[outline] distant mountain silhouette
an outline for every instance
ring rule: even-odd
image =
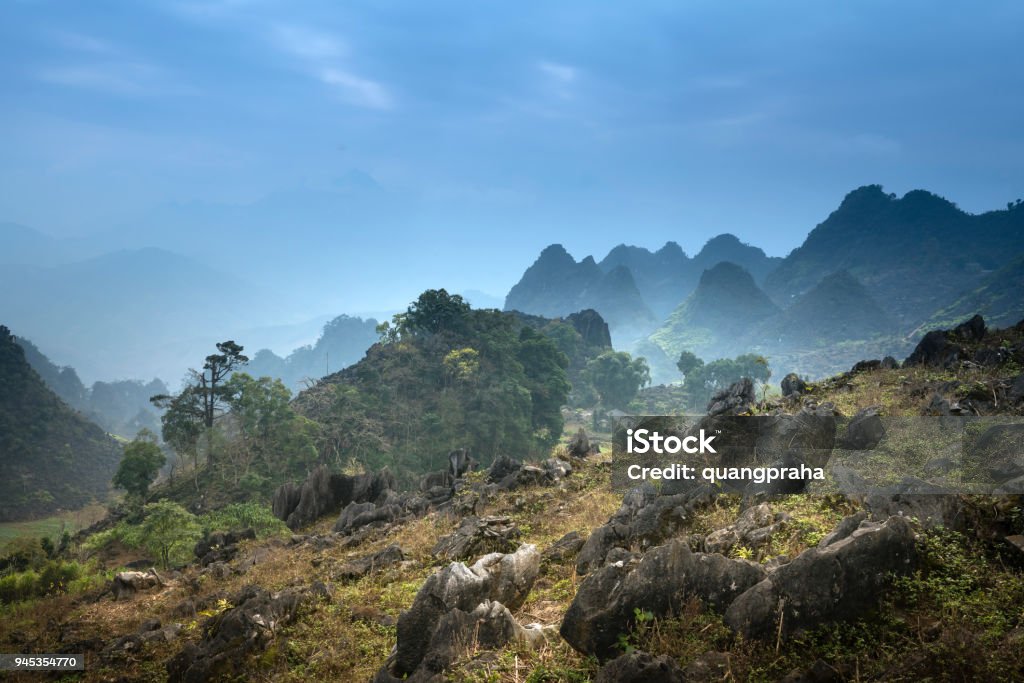
[[[624,267],[616,267],[604,272],[590,255],[578,262],[558,243],[544,249],[539,257],[525,272],[520,280],[510,291],[505,301],[504,309],[552,318],[563,317],[577,311],[590,308],[596,310],[608,323],[614,337],[621,333],[629,334],[638,329],[637,337],[656,326],[656,318],[644,302],[630,270]]]
[[[735,355],[738,342],[750,333],[756,323],[778,313],[779,309],[763,291],[759,289],[750,273],[740,266],[729,262],[722,262],[703,272],[696,289],[674,310],[665,323],[650,337],[673,359],[683,350],[689,350],[705,360]]]
[[[787,308],[758,325],[751,333],[749,341],[753,344],[763,344],[768,347],[799,348],[819,341],[838,342],[856,339],[865,339],[880,335],[893,334],[896,330],[895,325],[862,284],[847,271],[843,270],[827,276]]]
[[[266,376],[279,378],[295,392],[305,388],[305,380],[315,380],[344,368],[360,360],[371,345],[378,341],[380,335],[376,332],[377,320],[341,315],[326,323],[320,336],[315,344],[303,346],[294,350],[284,359],[267,349],[259,350],[241,370],[255,377]]]
[[[51,391],[28,363],[23,350],[7,327],[0,326],[0,521],[24,519],[54,512],[59,509],[73,509],[105,497],[121,456],[121,447],[100,428],[70,408]]]
[[[791,252],[765,280],[765,289],[777,303],[786,307],[829,274],[844,269],[857,278],[906,334],[931,316],[936,309],[978,287],[985,277],[1024,252],[1024,206],[974,215],[966,213],[946,199],[919,189],[900,197],[884,193],[880,185],[869,185],[850,192],[839,207],[809,234],[803,245]]]
[[[766,256],[761,249],[745,244],[732,234],[723,234],[710,239],[697,255],[690,259],[677,243],[671,241],[655,252],[639,247],[621,244],[612,249],[599,265],[605,273],[620,265],[629,269],[645,302],[659,319],[663,319],[670,313],[694,290],[703,272],[721,262],[728,261],[741,266],[752,274],[758,283],[780,262],[780,258]]]

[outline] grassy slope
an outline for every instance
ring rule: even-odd
[[[1024,673],[1024,580],[1020,567],[1004,561],[998,546],[946,532],[921,534],[924,567],[889,593],[879,611],[856,623],[836,624],[777,645],[753,643],[734,638],[717,617],[692,602],[676,618],[642,625],[636,632],[622,634],[636,647],[656,654],[667,653],[684,665],[708,650],[729,653],[729,680],[778,680],[794,668],[805,668],[818,659],[843,672],[845,680],[1018,680]],[[27,641],[37,653],[57,649],[57,624],[74,623],[78,638],[97,637],[105,641],[135,630],[142,621],[156,616],[166,623],[183,620],[172,609],[188,597],[216,608],[216,600],[251,582],[270,589],[307,585],[330,574],[347,560],[399,542],[411,561],[348,585],[335,585],[334,600],[303,609],[298,621],[284,628],[275,645],[246,664],[253,680],[313,681],[366,680],[382,665],[395,641],[395,627],[376,624],[383,617],[396,618],[410,603],[425,578],[444,564],[430,554],[435,540],[457,527],[458,519],[432,513],[349,550],[334,548],[318,551],[307,545],[286,548],[281,540],[252,542],[269,550],[267,558],[243,576],[198,579],[196,592],[188,587],[198,572],[193,566],[170,588],[120,603],[65,595],[0,610],[0,651],[15,651]],[[541,551],[571,529],[585,533],[603,523],[619,504],[620,497],[609,492],[606,455],[588,462],[568,479],[565,489],[528,488],[497,496],[480,513],[510,515],[523,531],[523,541],[537,544]],[[813,397],[834,402],[845,415],[869,404],[881,404],[886,415],[917,415],[935,387],[954,378],[969,387],[992,381],[997,372],[977,369],[948,372],[928,370],[879,370],[812,385]],[[512,648],[493,654],[469,652],[451,674],[453,680],[498,681],[584,681],[592,678],[598,666],[559,640],[538,651]],[[793,555],[814,544],[854,507],[842,498],[791,496],[772,501],[773,509],[788,511],[795,521],[760,555],[737,549],[736,554],[762,561],[779,554]],[[524,606],[514,614],[522,623],[559,624],[580,581],[571,563],[546,567]],[[81,680],[164,680],[165,663],[183,643],[152,645],[115,668],[93,666]],[[705,533],[732,523],[739,511],[738,499],[725,497],[693,517],[688,533]],[[203,617],[184,620],[187,638],[198,638]],[[308,532],[327,533],[333,520],[324,519]]]

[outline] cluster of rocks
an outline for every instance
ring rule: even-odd
[[[685,525],[690,514],[712,502],[718,493],[713,486],[705,484],[685,492],[662,496],[651,484],[647,483],[627,492],[619,509],[606,524],[594,529],[583,545],[577,557],[576,572],[580,575],[584,575],[620,557],[628,555],[631,548],[642,549],[656,545],[673,536]]]
[[[337,510],[353,502],[372,502],[380,499],[389,491],[394,491],[396,487],[394,476],[386,469],[376,472],[351,476],[343,474],[331,473],[325,465],[318,465],[301,485],[290,482],[284,484],[275,491],[272,503],[273,514],[294,530],[312,523],[324,515]]]
[[[103,661],[110,662],[135,654],[140,653],[147,644],[157,642],[172,642],[178,638],[185,626],[180,623],[173,623],[165,625],[158,619],[151,619],[142,623],[135,632],[115,639],[105,646],[100,653],[100,657]]]
[[[892,575],[911,571],[915,558],[915,536],[909,524],[903,517],[891,517],[883,522],[870,522],[863,513],[846,519],[815,548],[808,549],[791,561],[785,559],[763,565],[741,559],[730,559],[720,552],[738,542],[757,543],[786,519],[774,516],[765,504],[747,509],[735,524],[705,538],[705,552],[694,552],[687,541],[676,538],[639,554],[624,550],[612,556],[583,580],[560,628],[561,635],[577,650],[606,662],[619,654],[617,645],[620,634],[630,631],[640,610],[659,618],[681,613],[687,601],[696,598],[707,607],[725,615],[725,624],[746,638],[782,639],[832,620],[856,618],[872,608],[871,596],[878,596]],[[629,670],[664,670],[663,662],[647,659],[630,663]],[[601,680],[615,680],[612,673],[603,674]],[[613,667],[616,672],[627,664],[621,661]]]
[[[460,562],[454,562],[428,578],[418,592],[410,608],[399,617],[397,625],[397,642],[391,657],[373,680],[379,683],[433,680],[462,655],[474,649],[496,649],[515,642],[532,645],[543,643],[547,633],[538,625],[521,626],[510,613],[523,604],[539,573],[540,557],[534,545],[524,545],[511,554],[494,553],[486,555],[469,567]]]
[[[726,555],[736,547],[742,547],[751,550],[756,550],[768,545],[773,535],[784,527],[789,521],[789,516],[785,513],[774,513],[766,502],[745,509],[734,524],[708,534],[703,541],[703,550],[707,553],[718,553]]]
[[[229,600],[230,607],[207,619],[202,628],[202,638],[197,642],[188,644],[167,663],[168,682],[173,683],[197,683],[241,675],[247,655],[265,650],[283,626],[294,620],[301,604],[305,600],[324,596],[328,594],[322,583],[303,590],[291,589],[273,593],[256,586],[247,586]]]
[[[200,566],[205,567],[218,562],[226,563],[234,559],[239,553],[239,543],[244,540],[253,540],[257,537],[252,527],[247,529],[224,532],[213,532],[197,543],[194,548],[194,555],[199,561]]]
[[[431,509],[450,508],[460,514],[473,514],[480,502],[499,491],[509,491],[522,486],[554,486],[572,473],[572,466],[564,460],[550,458],[537,465],[527,464],[505,456],[498,457],[489,469],[485,481],[470,485],[464,475],[477,464],[464,448],[449,452],[449,468],[444,471],[429,473],[422,478],[417,491],[397,492],[395,479],[386,468],[378,472],[358,475],[333,474],[323,465],[318,466],[301,485],[287,483],[279,487],[273,496],[273,513],[293,530],[310,524],[319,518],[334,511],[340,511],[333,529],[334,533],[360,540],[370,531],[422,514]],[[222,555],[227,555],[230,542],[210,547],[212,562],[217,562]],[[590,450],[589,440],[582,431],[576,437]]]

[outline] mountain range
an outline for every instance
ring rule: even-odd
[[[977,313],[1005,325],[1024,318],[1024,204],[974,215],[964,212],[952,202],[924,190],[910,191],[901,198],[874,184],[851,191],[834,211],[810,232],[804,243],[784,258],[771,257],[727,234],[712,239],[691,259],[672,241],[653,252],[642,247],[618,245],[600,263],[588,256],[578,263],[559,245],[549,246],[510,291],[505,308],[557,316],[583,300],[608,319],[616,345],[652,358],[655,381],[670,381],[678,378],[663,356],[671,360],[687,349],[708,360],[752,352],[767,354],[777,375],[793,371],[816,377],[834,373],[865,357],[904,354],[924,332]],[[611,272],[621,286],[605,300],[596,294]]]

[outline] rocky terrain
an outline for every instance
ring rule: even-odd
[[[449,469],[426,475],[415,490],[398,491],[388,471],[349,475],[318,468],[303,482],[279,488],[272,511],[293,533],[253,539],[253,533],[213,534],[196,546],[194,562],[170,571],[112,572],[107,586],[3,607],[0,646],[5,651],[86,652],[88,681],[154,680],[197,681],[237,678],[252,680],[698,681],[1020,680],[1024,675],[1024,486],[1008,483],[1024,475],[1022,449],[1010,450],[1000,465],[1008,493],[997,496],[898,494],[871,496],[809,493],[799,480],[789,494],[751,488],[733,494],[710,485],[641,486],[619,495],[611,491],[609,451],[573,425],[548,459],[533,464],[502,456],[485,470],[471,471],[465,457],[453,452]],[[818,383],[787,376],[782,399],[758,403],[749,382],[737,384],[713,399],[703,425],[750,414],[764,416],[763,443],[789,458],[823,442],[861,450],[878,438],[876,418],[931,415],[1020,416],[1024,413],[1024,324],[993,332],[977,317],[952,329],[928,334],[903,364],[889,359],[859,363],[850,371]]]

